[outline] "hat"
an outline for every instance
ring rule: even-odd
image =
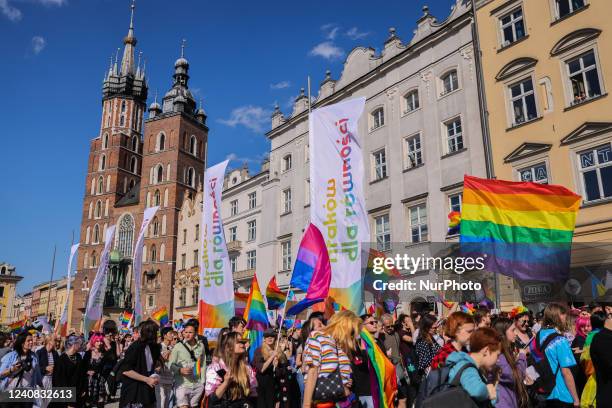
[[[276,337],[277,335],[276,331],[272,328],[271,328],[264,330],[263,336],[264,338],[271,337]]]

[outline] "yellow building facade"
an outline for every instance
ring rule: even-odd
[[[490,0],[477,2],[477,24],[482,58],[481,62],[492,149],[492,162],[495,176],[499,179],[531,181],[563,185],[582,196],[583,200],[576,223],[575,242],[612,241],[612,97],[607,94],[612,88],[612,25],[609,15],[609,3],[601,0],[542,0],[538,1],[516,0],[509,1]]]
[[[24,278],[17,275],[15,266],[6,263],[0,262],[0,325],[7,325],[13,322],[13,305],[16,295],[16,287],[18,282]]]

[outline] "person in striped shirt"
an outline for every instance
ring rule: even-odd
[[[325,377],[339,369],[346,396],[350,396],[350,389],[352,385],[350,360],[356,351],[356,340],[360,333],[361,319],[351,311],[345,310],[333,315],[329,321],[327,326],[319,331],[313,331],[307,341],[304,349],[303,364],[303,369],[305,373],[305,382],[303,404],[303,408],[311,408],[313,404],[313,395],[318,378]],[[319,403],[326,401],[315,401]]]

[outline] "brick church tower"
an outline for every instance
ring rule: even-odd
[[[132,256],[145,207],[160,205],[160,208],[146,233],[142,270],[141,297],[145,318],[157,307],[165,305],[172,314],[172,298],[178,234],[178,215],[184,194],[194,195],[202,179],[205,166],[207,138],[206,115],[201,107],[197,110],[194,98],[188,88],[189,64],[182,54],[175,64],[172,87],[164,97],[162,107],[156,101],[149,107],[149,117],[143,125],[148,90],[144,67],[135,59],[134,8],[132,4],[129,30],[124,40],[123,54],[120,62],[115,58],[104,78],[102,93],[102,119],[99,134],[91,142],[88,164],[80,234],[80,243],[74,287],[71,328],[80,329],[87,298],[99,264],[106,230],[110,225],[116,225],[115,239],[112,247],[104,303],[104,316],[115,318],[125,309],[133,309],[133,295]]]

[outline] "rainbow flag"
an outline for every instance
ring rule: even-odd
[[[281,291],[276,282],[276,277],[273,277],[270,281],[266,289],[266,296],[268,304],[268,310],[274,310],[279,308],[285,303],[287,296],[284,292]]]
[[[522,280],[557,281],[564,279],[569,273],[570,250],[577,213],[582,198],[563,186],[547,185],[528,182],[514,182],[483,179],[465,175],[464,181],[460,234],[462,254],[484,258],[485,270],[504,274]]]
[[[234,295],[235,295],[234,302],[235,312],[235,316],[244,316],[244,313],[246,309],[247,302],[249,297],[249,293],[245,293],[235,292]]]
[[[197,360],[193,368],[193,376],[197,379],[199,379],[201,377],[202,373],[202,366],[204,365],[202,361],[202,357],[200,355]]]
[[[127,327],[128,327],[133,317],[133,314],[130,312],[126,310],[125,311],[124,310],[120,316],[120,319],[119,319],[122,326]]]
[[[15,334],[19,333],[25,326],[26,324],[26,320],[24,319],[22,320],[16,321],[10,324],[9,325],[9,329],[10,333]]]
[[[361,338],[365,344],[367,353],[369,358],[369,364],[372,369],[370,373],[374,372],[375,376],[371,376],[371,389],[380,391],[373,393],[374,407],[389,408],[394,406],[393,402],[397,388],[397,383],[395,366],[392,363],[378,346],[372,335],[367,331],[362,329],[361,334]]]
[[[449,222],[447,234],[448,236],[458,234],[460,230],[461,217],[461,213],[457,211],[451,211],[448,215]]]
[[[254,275],[252,280],[251,287],[245,311],[243,316],[247,323],[248,337],[250,341],[249,356],[251,362],[253,359],[255,350],[260,347],[263,341],[263,331],[268,328],[269,324],[266,308],[261,290],[260,290],[256,275]]]
[[[287,310],[286,315],[296,315],[305,309],[317,303],[322,302],[329,296],[329,292],[331,281],[331,266],[327,247],[324,239],[320,231],[315,225],[311,223],[306,230],[299,247],[291,279],[290,287],[298,289],[306,292],[306,297]]]
[[[159,323],[161,327],[166,327],[169,323],[169,317],[168,312],[166,306],[162,306],[162,307],[158,309],[154,312],[150,316]]]
[[[470,315],[473,315],[476,309],[472,303],[467,302],[459,307],[461,311]]]
[[[386,283],[394,279],[401,279],[401,274],[395,267],[387,268],[384,264],[380,266],[382,272],[378,273],[374,272],[374,268],[375,259],[381,259],[386,260],[388,257],[382,252],[370,247],[367,265],[364,277],[364,290],[368,291],[375,294],[380,294],[379,290],[374,289],[373,285],[375,281],[379,280]]]

